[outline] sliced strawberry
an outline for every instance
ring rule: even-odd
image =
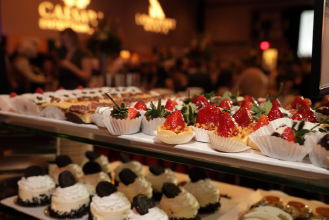
[[[277,108],[281,107],[281,105],[280,101],[276,98],[275,97],[272,101],[272,108]]]
[[[213,124],[215,127],[219,125],[219,121],[221,116],[221,112],[220,109],[215,107],[215,106],[210,105],[204,108],[199,111],[195,123],[204,124],[210,126]]]
[[[293,120],[302,121],[303,118],[301,114],[297,113],[295,114],[290,118]]]
[[[200,95],[196,97],[192,100],[192,104],[193,103],[196,105],[197,109],[198,110],[199,110],[204,107],[207,107],[209,104],[210,106],[210,104],[207,98],[206,98],[202,95]]]
[[[18,95],[14,92],[13,91],[10,95],[10,98],[13,98],[17,96]]]
[[[290,142],[294,142],[294,135],[291,127],[287,127],[287,129],[286,127],[281,135],[282,137],[283,138],[288,141]]]
[[[302,106],[297,112],[297,114],[300,114],[303,120],[304,119],[306,121],[314,123],[318,123],[318,122],[315,116],[314,112],[311,108],[306,106]]]
[[[172,113],[172,114],[168,116],[164,124],[164,125],[166,128],[170,127],[170,130],[174,130],[180,126],[181,129],[184,129],[186,126],[184,119],[180,111],[178,110],[177,110]]]
[[[253,120],[247,108],[245,107],[241,107],[233,116],[233,117],[238,125],[242,127],[248,127],[252,122],[253,124]]]
[[[245,102],[250,102],[254,104],[258,105],[257,101],[251,96],[247,95],[243,98],[245,98]]]
[[[45,92],[39,87],[35,90],[35,93],[42,94]]]
[[[237,125],[236,123],[230,114],[226,112],[224,112],[221,117],[220,120],[220,125],[217,130],[217,135],[221,136],[222,137],[232,137],[237,136],[238,133],[237,129]]]
[[[135,118],[139,112],[134,108],[128,108],[128,118],[131,120]]]
[[[273,109],[269,112],[268,117],[269,121],[271,121],[281,118],[285,117],[284,116],[280,109],[278,108],[271,108]]]
[[[259,119],[257,123],[254,127],[253,130],[255,131],[264,126],[267,126],[269,123],[268,117],[266,115],[262,115]]]
[[[166,102],[165,108],[171,111],[173,111],[175,106],[179,104],[174,100],[168,99],[167,104]]]
[[[79,85],[76,89],[81,90],[83,89],[83,86]]]
[[[243,107],[247,108],[247,110],[251,111],[251,107],[253,103],[249,101],[245,101],[242,106]]]
[[[138,110],[142,110],[146,111],[147,106],[146,105],[143,101],[141,101],[137,102],[134,106],[134,108]]]
[[[219,107],[225,109],[231,109],[229,108],[233,107],[233,105],[232,101],[228,98],[224,99],[220,104]]]
[[[303,106],[305,103],[303,102],[304,98],[301,96],[296,96],[294,100],[291,104],[291,108],[294,109],[299,108],[299,106]]]
[[[92,87],[94,88],[99,88],[101,87],[97,84]]]
[[[64,87],[59,87],[58,90],[64,90]]]

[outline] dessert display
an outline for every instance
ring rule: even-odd
[[[190,193],[186,189],[181,189],[176,185],[172,183],[164,183],[162,190],[163,195],[160,204],[160,208],[168,214],[170,220],[200,220],[202,219],[198,216],[199,204],[196,198]]]
[[[134,106],[135,109],[143,111],[146,111],[147,107],[145,103],[146,102],[140,101],[138,101]]]
[[[118,191],[116,186],[106,181],[101,181],[103,182],[99,182],[96,188],[96,193],[93,197],[90,206],[89,220],[99,219],[106,220],[121,220],[126,219],[131,208],[131,204],[128,200],[124,195],[124,194]]]
[[[104,155],[101,155],[93,151],[87,151],[85,155],[90,160],[88,161],[93,161],[97,163],[101,166],[102,171],[108,174],[109,177],[111,177],[111,169],[110,164],[108,159],[109,158]]]
[[[121,161],[121,163],[116,167],[114,171],[115,175],[115,178],[116,186],[120,181],[119,173],[124,169],[127,168],[134,172],[138,177],[143,177],[145,176],[145,172],[143,167],[141,163],[137,161],[132,160],[125,154],[121,153],[119,156]]]
[[[199,211],[199,213],[211,213],[215,212],[219,210],[221,206],[220,201],[220,192],[217,186],[209,177],[207,173],[204,169],[196,167],[193,167],[189,172],[190,181],[185,184],[184,189],[191,193],[193,195],[194,195],[198,202],[200,206]]]
[[[315,132],[308,136],[308,138],[305,142],[305,146],[311,150],[309,154],[309,157],[312,164],[316,166],[321,167],[328,169],[329,167],[329,135],[325,132]]]
[[[133,209],[130,211],[127,219],[130,220],[167,220],[169,219],[166,213],[160,209],[156,207],[155,206],[152,200],[145,196],[146,195],[139,194],[133,198],[132,207]]]
[[[134,172],[129,169],[125,168],[119,173],[120,181],[119,185],[118,186],[118,191],[122,192],[128,199],[131,203],[132,202],[134,197],[139,194],[142,194],[148,197],[148,198],[152,198],[153,192],[151,183],[147,181],[144,177],[138,177]]]
[[[70,171],[73,175],[75,178],[77,182],[79,179],[83,174],[82,168],[78,165],[77,164],[73,164],[71,159],[69,156],[65,155],[60,155],[56,157],[56,163],[57,167],[55,167],[49,175],[50,175],[56,184],[57,186],[59,183],[58,178],[60,174],[64,171]]]
[[[177,185],[177,179],[175,174],[171,169],[167,168],[166,169],[159,165],[153,164],[152,163],[149,167],[150,172],[145,176],[146,180],[152,184],[153,194],[154,201],[155,200],[160,200],[162,196],[162,188],[164,183],[169,182],[174,184]]]
[[[69,218],[80,218],[87,214],[89,210],[89,206],[90,200],[89,194],[86,188],[81,184],[76,182],[75,178],[72,173],[68,171],[65,171],[60,174],[58,178],[59,182],[59,185],[54,192],[51,200],[51,204],[48,209],[48,212],[51,217],[56,218],[62,219]]]
[[[97,125],[99,127],[101,127],[106,128],[106,127],[103,121],[104,119],[104,117],[108,116],[111,112],[112,108],[110,107],[98,107],[92,115],[90,115],[90,117],[91,121]]]
[[[96,192],[96,186],[97,186],[99,182],[104,181],[111,182],[111,180],[108,174],[108,173],[103,172],[101,167],[98,163],[93,161],[88,161],[83,167],[83,169],[84,175],[79,178],[79,182],[88,190],[88,192],[91,196],[95,194]]]
[[[51,197],[55,189],[55,185],[54,181],[49,177],[51,176],[46,175],[44,171],[41,167],[37,166],[30,166],[25,170],[24,175],[18,182],[18,195],[17,202],[19,205],[32,207],[36,206],[40,206],[50,204]]]
[[[209,106],[210,104],[209,100],[204,96],[202,95],[200,95],[196,97],[192,100],[192,103],[196,105],[197,110],[200,110],[201,108]]]
[[[192,130],[192,128],[188,127],[184,120],[183,115],[182,117],[181,111],[177,110],[172,113],[172,114],[168,116],[164,124],[162,125],[158,125],[157,128],[157,133],[156,137],[163,142],[169,144],[183,144],[189,142],[195,135],[195,134]]]

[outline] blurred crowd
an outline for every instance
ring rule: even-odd
[[[46,90],[55,90],[61,87],[67,89],[74,89],[80,85],[84,87],[103,86],[116,86],[117,80],[107,80],[122,76],[120,86],[128,86],[132,85],[142,87],[148,90],[160,88],[175,92],[183,92],[190,88],[197,88],[202,92],[215,91],[217,95],[221,95],[226,91],[230,90],[234,94],[238,88],[241,95],[247,94],[258,98],[276,94],[279,88],[280,83],[285,83],[282,96],[297,95],[309,96],[309,87],[311,67],[311,59],[278,59],[277,68],[273,71],[266,71],[261,68],[261,60],[259,55],[262,51],[250,50],[249,54],[238,60],[231,61],[219,58],[211,47],[211,43],[208,38],[194,39],[190,45],[179,50],[171,48],[153,48],[151,55],[146,58],[141,56],[137,53],[122,50],[119,46],[114,53],[106,57],[106,62],[102,61],[100,54],[87,49],[91,45],[81,45],[77,34],[71,28],[60,32],[60,46],[52,50],[47,54],[38,53],[37,46],[33,41],[25,41],[21,43],[13,54],[7,55],[5,49],[1,49],[0,63],[1,67],[1,84],[0,93],[16,92],[18,94],[33,92],[38,86]],[[128,82],[127,78],[130,73],[136,76]]]

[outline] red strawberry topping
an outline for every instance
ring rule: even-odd
[[[247,95],[243,98],[245,98],[245,102],[250,102],[254,104],[258,105],[257,101],[251,96]]]
[[[253,124],[253,120],[247,108],[246,107],[242,107],[233,115],[233,119],[234,118],[236,123],[240,126],[244,128],[244,127],[248,127],[252,122]]]
[[[185,129],[186,125],[183,117],[180,111],[178,110],[177,110],[172,113],[172,114],[168,116],[164,124],[164,127],[168,128],[168,130],[175,130],[177,129],[182,130],[180,129]]]
[[[314,112],[311,108],[306,106],[302,106],[297,112],[295,115],[298,114],[300,114],[303,120],[304,118],[305,120],[306,121],[314,123],[318,123],[318,122],[314,114]]]
[[[281,107],[281,105],[280,101],[276,98],[272,100],[272,108],[277,108]]]
[[[45,93],[43,91],[39,86],[35,91],[35,93],[41,94]]]
[[[232,101],[228,98],[224,99],[220,104],[219,107],[225,109],[231,109],[229,108],[233,107],[233,105]]]
[[[134,108],[128,108],[128,118],[131,120],[135,118],[139,112]]]
[[[247,110],[251,111],[251,107],[253,103],[248,101],[246,101],[242,104],[242,108],[243,107],[247,108]]]
[[[210,105],[204,108],[199,111],[196,120],[195,124],[199,123],[201,125],[206,125],[214,128],[215,127],[219,126],[219,121],[221,116],[221,112],[220,109],[215,107],[215,106]]]
[[[269,123],[268,117],[266,115],[262,115],[259,119],[257,123],[254,127],[253,130],[255,131],[264,126],[267,126]]]
[[[287,129],[286,127],[281,135],[283,138],[284,139],[288,141],[289,142],[294,142],[294,135],[291,127],[287,127]]]
[[[81,90],[83,89],[83,86],[79,85],[76,89]]]
[[[271,108],[273,109],[269,112],[268,117],[269,121],[271,121],[281,118],[285,117],[284,116],[280,109],[278,108]]]
[[[18,95],[14,92],[13,91],[10,95],[10,98],[13,98],[17,96]]]
[[[59,87],[58,90],[64,90],[64,87]]]
[[[297,113],[295,114],[290,118],[293,120],[302,121],[303,118],[301,114]]]
[[[141,101],[137,102],[134,106],[134,108],[138,110],[142,110],[146,111],[147,106],[146,105],[143,101]]]
[[[198,110],[199,110],[204,107],[207,107],[209,104],[210,106],[210,104],[207,98],[206,98],[202,95],[200,95],[196,97],[192,100],[192,104],[193,103],[196,105],[197,109]]]
[[[306,98],[303,100],[304,105],[302,106],[305,106],[312,107],[312,103],[310,99]]]
[[[94,88],[99,88],[101,87],[97,84],[92,87]]]
[[[166,102],[165,108],[171,111],[173,111],[175,106],[178,105],[176,101],[174,100],[168,99],[167,104]]]
[[[221,117],[220,120],[220,125],[217,129],[217,135],[221,136],[222,137],[232,137],[237,136],[238,132],[237,129],[237,125],[236,123],[230,114],[226,112],[224,112]]]
[[[312,105],[311,101],[309,99],[305,99],[301,96],[296,96],[294,100],[291,104],[291,107],[292,109],[296,109],[296,107],[299,108],[302,106],[306,106],[311,107]]]

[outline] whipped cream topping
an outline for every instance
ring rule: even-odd
[[[26,190],[30,190],[46,188],[51,186],[55,186],[55,184],[53,180],[47,175],[43,175],[45,176],[37,176],[27,177],[29,178],[22,177],[18,182],[19,187],[20,187]]]
[[[57,197],[57,199],[67,200],[71,200],[82,197],[88,195],[88,191],[87,190],[82,184],[78,183],[74,185],[66,188],[57,187],[53,195],[53,197]]]
[[[147,189],[151,187],[151,183],[146,180],[146,179],[142,177],[139,177],[135,179],[135,180],[131,185],[130,183],[127,187],[124,183],[120,182],[118,188],[121,191],[134,193],[132,192],[143,192],[147,190]]]
[[[275,130],[275,132],[273,132],[273,134],[276,133],[280,134],[281,136],[282,134],[287,127],[288,129],[288,126],[284,125],[280,127]]]
[[[50,173],[50,175],[54,180],[57,185],[58,183],[58,177],[60,174],[61,173],[67,170],[68,171],[70,171],[75,177],[78,180],[83,174],[82,168],[79,165],[75,164],[70,164],[64,167],[59,168],[58,166],[55,167],[52,173]]]
[[[101,167],[105,167],[109,165],[109,162],[108,157],[107,157],[103,155],[101,155],[101,156],[95,159],[94,161],[98,163],[98,165],[99,163]],[[107,171],[107,172],[111,172],[109,171],[111,170]]]
[[[147,181],[149,181],[152,185],[153,189],[158,192],[160,192],[162,191],[162,187],[164,183],[168,182],[173,183],[177,185],[177,179],[175,173],[170,169],[165,169],[165,172],[157,176],[149,172],[147,176],[145,177]]]
[[[100,172],[95,174],[83,175],[83,176],[79,178],[79,182],[80,182],[84,184],[97,184],[102,181],[109,181],[109,182],[111,181],[107,173],[104,172]]]
[[[131,169],[137,176],[142,177],[144,176],[145,172],[142,165],[137,161],[131,161],[127,163],[120,163],[116,169],[114,170],[115,174],[115,179],[116,181],[120,181],[119,177],[119,173],[125,168]]]
[[[147,214],[143,215],[140,215],[135,209],[135,207],[132,211],[131,209],[128,216],[128,220],[168,220],[168,217],[166,213],[162,210],[156,207],[149,209]]]
[[[169,204],[172,207],[180,208],[189,207],[194,205],[196,201],[196,199],[192,194],[187,191],[183,189],[182,188],[182,192],[177,196],[173,198],[167,198],[164,194],[160,202],[161,204],[162,205],[160,206]]]
[[[99,210],[114,210],[119,209],[125,206],[130,205],[130,203],[123,193],[119,192],[116,192],[110,195],[111,196],[100,197],[97,195],[95,195],[92,199],[91,206]]]
[[[111,108],[109,107],[98,107],[95,112],[97,114],[101,114],[101,115],[106,111],[111,111]]]

